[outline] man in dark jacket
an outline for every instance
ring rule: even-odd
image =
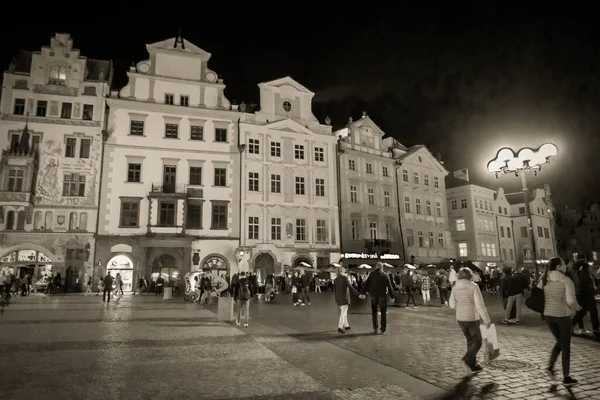
[[[343,334],[346,330],[350,330],[350,327],[347,315],[350,302],[350,292],[364,300],[364,295],[358,293],[352,285],[348,276],[344,268],[340,268],[339,274],[334,281],[334,294],[336,303],[340,309],[340,315],[338,325],[338,332]]]
[[[111,274],[111,270],[110,272],[109,270],[103,282],[103,302],[109,303],[110,301],[110,295],[113,289],[113,283],[114,279]]]
[[[583,320],[587,312],[589,312],[593,330],[593,335],[600,340],[600,326],[597,308],[595,300],[595,295],[596,287],[585,255],[579,255],[576,262],[573,267],[573,272],[577,274],[576,278],[577,282],[576,287],[576,293],[577,301],[581,307],[572,322],[574,327],[578,324],[578,328],[574,329],[576,334],[585,334],[590,331],[585,330]]]
[[[378,334],[378,317],[377,319],[378,308],[381,313],[381,333],[385,334],[387,326],[387,296],[393,296],[393,287],[389,276],[382,270],[383,266],[381,262],[378,262],[365,283],[363,291],[365,293],[369,293],[371,297],[371,304],[373,328],[375,334]]]
[[[313,272],[309,269],[305,269],[304,274],[302,276],[302,301],[301,305],[303,306],[307,304],[307,305],[311,305],[310,300],[309,294],[311,281],[312,280]]]

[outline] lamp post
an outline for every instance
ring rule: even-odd
[[[542,145],[536,150],[529,148],[522,148],[516,152],[509,148],[504,147],[497,152],[496,157],[488,162],[487,168],[489,173],[494,173],[497,179],[501,175],[512,174],[521,178],[522,188],[524,198],[528,232],[532,255],[532,262],[534,263],[536,274],[536,279],[539,272],[539,267],[537,261],[537,252],[534,234],[530,204],[530,196],[525,173],[532,172],[536,177],[541,170],[543,165],[550,162],[550,158],[556,156],[558,152],[557,147],[553,144],[547,143]]]

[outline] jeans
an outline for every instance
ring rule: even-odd
[[[482,338],[479,321],[457,321],[467,341],[467,350],[463,358],[466,364],[472,369],[477,364],[477,354],[481,348],[482,344]]]
[[[440,301],[442,306],[445,305],[448,300],[448,290],[444,288],[440,288],[439,290],[440,296]]]
[[[565,317],[559,317],[543,316],[551,332],[557,340],[552,350],[549,363],[549,368],[553,369],[559,355],[562,353],[562,363],[563,375],[565,378],[569,376],[570,370],[570,348],[572,332],[571,318],[569,316]]]
[[[103,301],[110,302],[111,289],[113,288],[105,288],[103,291]]]
[[[306,304],[310,303],[309,291],[309,287],[304,286],[303,288],[302,286],[302,301],[305,305]]]
[[[407,300],[406,307],[409,307],[410,300],[412,299],[413,305],[416,306],[416,303],[414,297],[414,289],[410,287],[408,288],[407,289]]]
[[[518,321],[520,320],[523,300],[523,295],[524,294],[520,293],[519,294],[510,296],[507,299],[507,305],[505,311],[504,319],[506,320],[510,319],[510,315],[514,304],[517,308],[516,309],[516,320]]]
[[[248,300],[238,300],[238,304],[237,321],[241,323],[241,318],[242,310],[244,310],[243,315],[244,313],[244,323],[248,325],[249,317],[249,307],[250,301]]]
[[[422,294],[423,304],[429,304],[431,300],[430,290],[428,289],[426,290],[422,289]]]
[[[378,308],[381,313],[381,332],[385,332],[387,327],[387,297],[371,297],[371,305],[372,317],[373,329],[376,330],[378,329]]]
[[[338,329],[343,329],[347,327],[349,327],[348,318],[347,313],[348,315],[348,305],[341,305],[340,307],[339,305],[340,311],[340,315],[338,325]]]
[[[572,322],[573,326],[578,325],[580,329],[584,328],[583,320],[587,312],[591,313],[590,314],[590,318],[592,323],[592,329],[597,332],[600,331],[600,325],[597,308],[594,296],[577,295],[577,302],[582,306],[581,310],[577,312],[575,317]]]

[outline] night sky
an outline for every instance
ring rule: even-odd
[[[519,189],[520,180],[511,175],[497,180],[486,171],[486,165],[500,147],[538,146],[549,141],[559,146],[559,157],[536,178],[529,177],[530,187],[550,183],[556,205],[581,206],[585,201],[600,200],[598,180],[600,169],[600,36],[591,2],[569,1],[569,9],[549,8],[548,3],[523,7],[521,2],[502,2],[518,5],[512,7],[493,1],[421,1],[419,6],[400,1],[392,9],[349,2],[340,7],[310,6],[311,2],[277,3],[219,2],[221,9],[201,3],[140,3],[137,8],[121,5],[118,10],[109,9],[102,17],[103,2],[83,9],[81,4],[62,7],[71,11],[42,10],[36,15],[1,26],[6,42],[0,61],[4,70],[20,49],[37,50],[56,32],[72,33],[76,48],[89,58],[113,59],[115,67],[114,89],[126,84],[126,71],[131,64],[146,59],[145,45],[175,36],[180,27],[186,39],[213,54],[209,65],[227,84],[226,96],[233,102],[258,103],[258,83],[289,75],[316,93],[313,110],[321,122],[329,114],[336,129],[366,111],[382,129],[406,145],[425,144],[443,159],[449,171],[468,167],[472,181],[496,188],[499,184],[510,190]]]

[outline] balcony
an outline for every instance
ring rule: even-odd
[[[165,198],[185,198],[187,195],[187,185],[183,184],[176,184],[164,183],[153,183],[148,197]]]
[[[187,187],[187,190],[186,190],[188,198],[193,199],[202,199],[203,197],[203,189],[201,188]]]
[[[390,248],[391,246],[391,241],[387,239],[365,239],[365,247],[370,248],[376,249],[383,248]]]

